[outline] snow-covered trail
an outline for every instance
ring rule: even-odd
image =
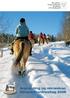
[[[50,97],[55,98],[70,98],[70,52],[70,48],[66,48],[63,43],[50,43],[47,45],[43,45],[39,46],[38,44],[34,45],[33,50],[33,55],[30,57],[29,58],[26,67],[27,72],[26,76],[22,77],[20,77],[16,75],[13,74],[12,66],[13,60],[13,55],[12,57],[9,53],[9,51],[5,51],[4,54],[5,55],[1,58],[0,59],[0,98],[52,98]],[[16,85],[17,93],[12,95],[7,95],[3,93],[4,88],[5,90],[5,85],[11,81],[11,82],[15,81],[16,83]],[[58,92],[61,91],[63,92]]]
[[[0,77],[0,98],[30,98],[28,97],[32,98],[36,98],[40,97],[40,95],[36,93],[35,92],[35,96],[34,93],[32,96],[32,93],[26,94],[28,93],[23,93],[23,88],[27,88],[25,87],[30,88],[32,88],[31,84],[30,84],[28,76],[23,76],[25,77],[14,75],[16,74],[13,74],[12,66],[13,60],[13,56],[10,55],[10,51],[6,51],[5,53],[4,51],[4,57],[0,59],[0,72],[1,70]],[[16,84],[17,93],[12,95],[8,95],[4,94],[4,90],[7,83],[11,83],[9,82],[15,82]]]
[[[50,87],[52,89],[56,88],[56,89],[60,87],[61,88],[65,88],[66,92],[67,93],[61,94],[63,93],[59,94],[54,94],[56,95],[47,93],[46,94],[42,93],[40,94],[45,98],[52,98],[50,97],[56,98],[60,97],[61,98],[66,98],[70,97],[70,93],[69,95],[70,89],[70,78],[69,80],[70,74],[70,65],[67,69],[67,66],[64,61],[63,63],[62,60],[58,55],[54,55],[55,53],[53,51],[52,46],[48,47],[44,46],[41,46],[37,48],[37,49],[36,51],[36,47],[35,46],[34,53],[34,60],[31,60],[32,63],[30,63],[36,66],[33,66],[32,71],[34,72],[31,72],[35,74],[34,75],[30,74],[31,79],[32,87],[37,87],[35,86],[40,87]],[[68,49],[67,51],[69,52],[68,55],[69,56],[70,56],[70,52]],[[37,55],[36,52],[37,51],[38,51]],[[59,49],[60,51],[62,50],[60,49]],[[57,47],[56,50],[57,52]],[[68,77],[67,75],[68,73]],[[32,68],[32,65],[31,66]],[[66,71],[68,72],[65,72]]]

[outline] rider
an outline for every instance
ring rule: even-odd
[[[32,32],[31,30],[28,37],[29,37],[29,40],[34,39],[34,34]]]
[[[24,18],[21,18],[20,21],[20,23],[16,30],[16,39],[15,40],[21,39],[22,41],[24,39],[30,41],[28,39],[29,31],[28,26],[27,28],[26,22]],[[12,48],[11,51],[13,55],[13,45],[14,41],[12,44]],[[31,55],[32,55],[31,52],[32,48],[31,47],[30,54]],[[31,44],[31,43],[30,42],[30,44]]]
[[[45,40],[46,38],[46,34],[44,32],[43,37]]]
[[[43,42],[44,45],[44,40],[42,31],[40,34],[40,38],[42,38]]]
[[[43,33],[41,31],[40,36],[40,38],[44,39],[43,38]]]

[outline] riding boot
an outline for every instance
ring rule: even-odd
[[[9,53],[13,55],[14,53],[13,48],[14,40],[11,45],[11,49],[10,47],[11,53]]]
[[[32,54],[32,44],[29,40],[30,44],[30,57]]]
[[[32,56],[32,46],[30,49],[30,56]]]
[[[11,53],[9,53],[13,55],[14,53],[13,48],[12,47],[11,49]]]

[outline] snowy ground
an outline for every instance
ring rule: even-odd
[[[32,54],[34,54],[31,57],[30,56],[26,65],[26,69],[27,71],[26,76],[22,77],[23,76],[18,76],[13,74],[12,65],[13,61],[13,57],[14,56],[10,55],[10,51],[6,48],[4,50],[3,57],[0,57],[0,98],[70,98],[70,47],[66,47],[64,43],[65,42],[55,42],[51,43],[42,45],[35,44],[33,48]],[[16,88],[17,92],[16,93],[12,95],[8,95],[4,94],[4,90],[7,83],[9,83],[10,82],[16,82]]]

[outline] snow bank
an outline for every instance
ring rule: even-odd
[[[16,75],[13,74],[12,66],[14,57],[11,54],[10,56],[10,52],[7,48],[5,49],[4,50],[3,56],[4,57],[0,58],[0,98],[60,98],[70,98],[70,54],[69,47],[65,47],[65,46],[64,42],[52,42],[52,43],[41,45],[35,44],[32,50],[32,56],[28,58],[28,61],[26,65],[26,76],[23,77]],[[8,82],[14,82],[16,83],[16,87],[17,93],[13,95],[7,95],[3,93],[5,86]]]

